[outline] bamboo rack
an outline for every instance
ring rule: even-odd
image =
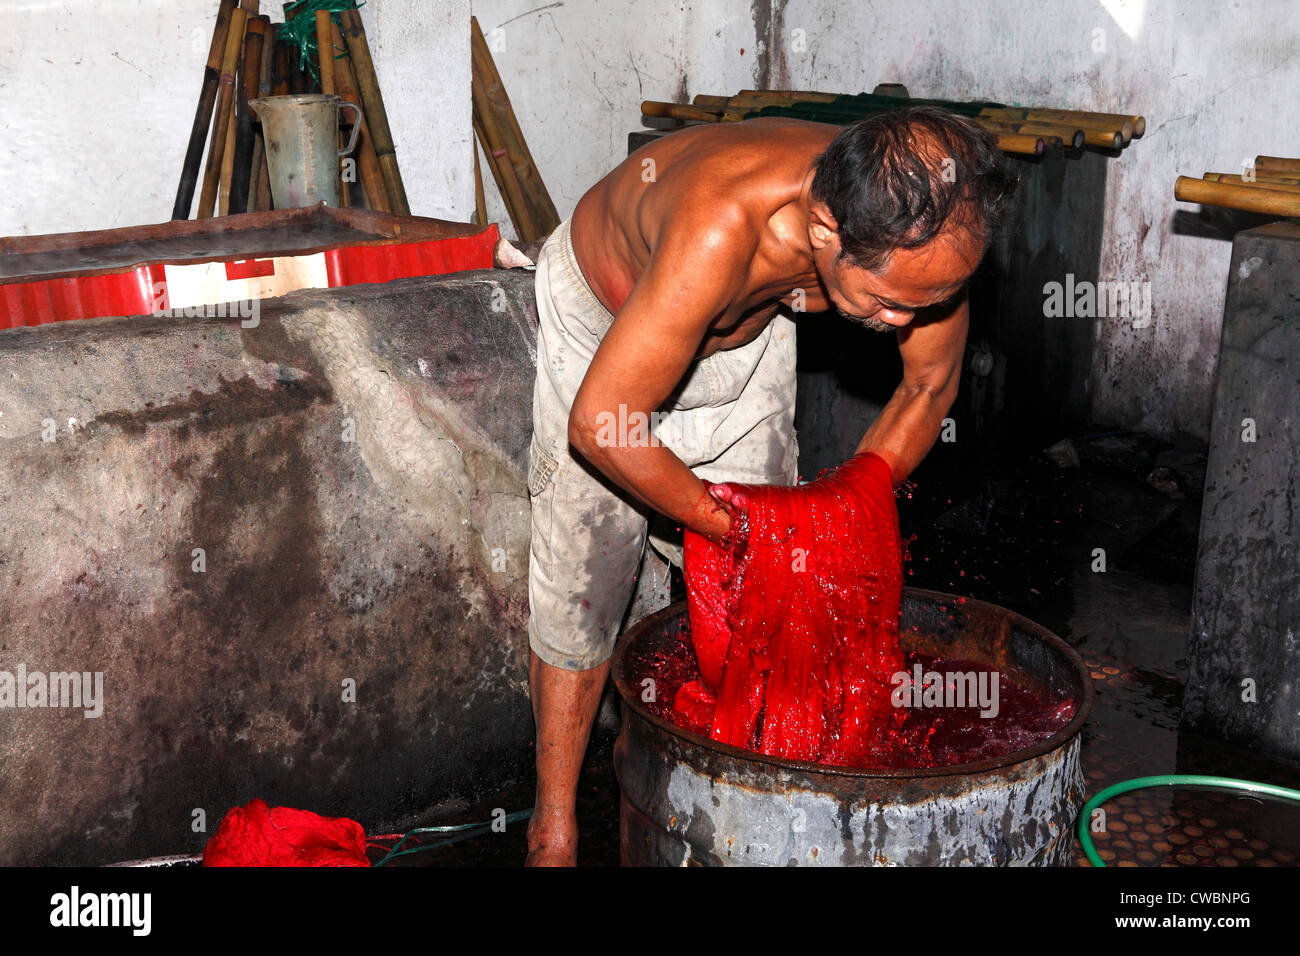
[[[790,116],[843,125],[873,113],[920,105],[936,105],[967,116],[994,135],[999,148],[1007,152],[1030,155],[1038,153],[1047,145],[1078,149],[1089,147],[1118,152],[1145,132],[1146,120],[1141,115],[1028,107],[1015,107],[982,101],[967,102],[912,98],[880,93],[843,94],[785,90],[769,91],[743,90],[733,96],[696,95],[690,105],[649,101],[642,104],[644,115],[671,118],[689,122],[734,122],[762,116]]]

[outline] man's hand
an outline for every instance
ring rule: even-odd
[[[716,544],[721,544],[724,538],[732,530],[734,515],[734,508],[730,500],[719,494],[719,489],[727,487],[723,485],[710,485],[704,483],[709,501],[703,503],[702,513],[698,522],[688,523],[687,527]]]

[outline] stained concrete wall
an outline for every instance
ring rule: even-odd
[[[256,328],[217,318],[134,318],[61,323],[0,331],[0,813],[0,864],[103,862],[200,849],[224,812],[253,798],[358,819],[370,833],[405,827],[435,806],[456,808],[530,773],[532,723],[527,694],[527,455],[536,323],[531,272],[488,271],[297,294],[263,304]],[[84,707],[14,706],[41,702],[30,674],[101,673],[100,715],[86,718]],[[196,809],[206,813],[207,832],[192,828]]]
[[[169,220],[211,38],[218,0],[65,0],[54,3],[2,3],[7,27],[0,34],[0,177],[5,186],[5,201],[0,204],[0,236],[125,227]],[[468,30],[469,0],[388,0],[364,4],[362,11],[413,215],[466,221],[473,207]],[[277,22],[283,21],[280,3],[264,2],[261,10]]]

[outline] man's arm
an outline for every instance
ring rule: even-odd
[[[638,413],[648,416],[660,408],[686,373],[711,322],[730,307],[741,291],[757,242],[741,211],[697,206],[661,228],[661,238],[650,262],[598,347],[576,396],[569,418],[569,443],[597,469],[648,506],[716,542],[730,527],[730,514],[708,494],[707,487],[668,447],[657,445],[630,447],[599,441],[602,416],[625,420]]]
[[[903,378],[890,400],[866,432],[855,453],[874,452],[884,458],[891,467],[895,484],[899,484],[916,468],[937,439],[944,420],[957,395],[969,321],[968,301],[964,295],[959,302],[942,313],[926,315],[920,312],[913,322],[899,331],[898,340],[903,363]]]

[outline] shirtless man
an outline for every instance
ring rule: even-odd
[[[931,449],[957,393],[968,323],[965,288],[1014,183],[990,138],[967,120],[937,110],[919,108],[874,116],[846,128],[775,118],[684,129],[641,148],[590,190],[548,241],[538,262],[539,351],[529,481],[533,523],[530,563],[530,684],[537,729],[537,793],[529,831],[529,865],[572,865],[576,858],[575,786],[609,668],[609,660],[635,587],[647,585],[647,519],[657,514],[718,541],[730,527],[729,493],[709,482],[794,483],[794,324],[777,309],[829,310],[881,332],[896,333],[903,364],[903,379],[856,449],[882,455],[900,482]],[[653,419],[658,427],[649,441],[642,425]],[[657,549],[674,558],[672,544],[655,542]]]

